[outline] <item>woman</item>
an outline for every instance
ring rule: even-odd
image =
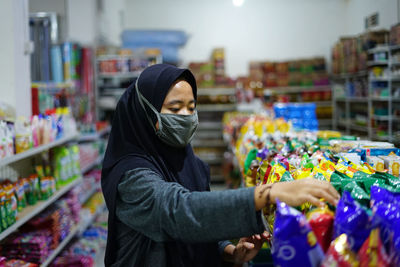
[[[307,180],[275,184],[272,188],[266,185],[250,188],[212,192],[208,192],[210,179],[209,167],[194,155],[190,142],[198,124],[196,105],[197,89],[195,79],[190,71],[159,63],[145,69],[135,83],[128,88],[121,98],[117,106],[102,171],[102,188],[109,211],[109,229],[105,262],[106,266],[219,266],[222,260],[238,263],[246,262],[256,255],[263,241],[259,234],[263,232],[264,228],[261,218],[261,209],[278,198],[290,205],[298,205],[307,201],[319,206],[321,197],[335,205],[339,197],[338,193],[327,183],[314,180]],[[241,239],[236,246],[225,240],[256,235]]]

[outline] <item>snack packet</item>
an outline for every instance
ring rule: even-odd
[[[358,253],[359,258],[360,262],[360,267],[373,267],[377,266],[382,267],[386,267],[390,266],[390,261],[380,238],[379,229],[375,227],[371,232],[367,240],[366,240]]]
[[[334,213],[326,206],[322,208],[317,208],[312,210],[307,213],[306,217],[309,223],[311,228],[316,236],[318,241],[322,248],[325,253],[328,249],[332,239],[333,229]]]
[[[346,234],[351,249],[355,252],[357,252],[370,234],[370,228],[369,217],[365,209],[363,208],[352,198],[350,192],[344,191],[340,200],[337,206],[334,225],[334,239],[342,234]]]
[[[334,266],[343,267],[358,267],[359,263],[357,259],[357,256],[350,248],[347,235],[346,234],[342,234],[336,238],[331,244],[327,253],[320,267],[330,267]]]
[[[290,207],[284,203],[277,200],[277,208],[274,229],[274,236],[272,250],[272,254],[274,262],[274,265],[283,267],[288,266],[316,267],[320,264],[324,256],[322,249],[318,243],[315,235],[312,231],[304,215],[295,209]]]

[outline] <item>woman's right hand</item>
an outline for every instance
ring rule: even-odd
[[[255,193],[256,209],[259,210],[267,203],[267,197],[269,197],[268,203],[276,204],[276,198],[291,206],[299,206],[307,202],[308,202],[316,206],[323,206],[324,202],[319,199],[323,199],[332,205],[336,206],[340,198],[339,194],[329,182],[317,180],[310,178],[286,182],[279,182],[274,184],[270,189],[266,189],[269,185],[262,185],[257,187]]]

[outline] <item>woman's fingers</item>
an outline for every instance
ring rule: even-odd
[[[329,203],[333,205],[335,205],[337,204],[337,200],[335,195],[332,195],[329,191],[322,189],[320,189],[316,188],[311,191],[313,196],[318,198],[320,199],[322,198]]]
[[[307,195],[305,201],[306,202],[308,202],[315,206],[319,206],[320,207],[324,205],[324,203],[322,202],[316,197],[312,195]]]

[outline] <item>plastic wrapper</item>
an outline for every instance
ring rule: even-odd
[[[275,266],[282,266],[280,267],[291,266],[314,267],[319,266],[324,256],[323,252],[318,242],[316,237],[306,219],[300,212],[290,207],[284,203],[277,200],[277,208],[274,229],[274,234],[272,254]]]
[[[326,206],[322,208],[317,208],[312,210],[308,212],[306,216],[311,228],[316,236],[319,243],[325,253],[327,251],[330,245],[332,239],[333,229],[334,213]]]
[[[321,265],[321,267],[330,267],[334,266],[343,267],[359,267],[359,262],[356,255],[350,248],[347,235],[343,233],[334,240],[329,248],[324,260]]]
[[[369,195],[358,185],[356,181],[351,181],[351,182],[346,184],[343,189],[343,190],[351,193],[351,197],[359,203],[367,208],[369,207],[369,203],[370,199]]]
[[[358,252],[358,251],[369,235],[371,228],[370,224],[369,217],[365,209],[352,198],[349,192],[344,191],[341,198],[338,203],[335,216],[334,229],[334,239],[342,234],[346,234],[351,248],[354,252]]]
[[[377,266],[382,267],[390,267],[390,262],[389,257],[386,252],[379,235],[379,229],[377,228],[372,230],[368,238],[360,249],[358,253],[359,258],[360,262],[360,267],[373,267]]]
[[[269,184],[277,182],[279,182],[283,175],[287,172],[285,168],[280,164],[275,164],[272,168],[270,172],[268,177],[267,182]]]

